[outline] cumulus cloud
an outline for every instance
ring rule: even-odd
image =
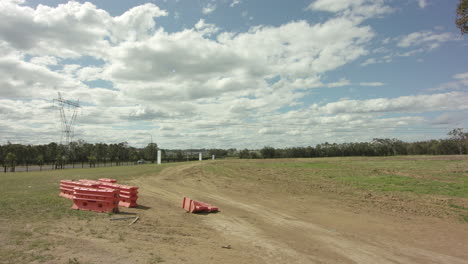
[[[0,38],[10,46],[37,55],[48,54],[64,57],[77,57],[88,54],[91,55],[98,55],[102,53],[103,48],[108,47],[107,43],[104,39],[107,33],[106,24],[110,17],[107,12],[98,9],[92,4],[88,2],[83,4],[76,2],[69,2],[66,4],[60,4],[56,8],[40,5],[35,9],[10,2],[4,2],[0,7]]]
[[[210,36],[220,30],[216,25],[212,24],[206,23],[204,19],[200,19],[194,26],[196,30],[204,35]]]
[[[58,60],[56,57],[50,56],[37,56],[32,58],[31,58],[30,62],[33,64],[44,66],[52,65],[56,65],[58,64]]]
[[[67,90],[80,86],[77,81],[50,70],[45,66],[26,62],[14,56],[0,58],[0,89],[2,96],[21,98],[35,98],[44,96],[51,92],[58,87],[62,89]]]
[[[153,31],[155,26],[155,22],[154,18],[168,15],[168,11],[162,10],[157,6],[151,3],[147,3],[133,8],[127,11],[120,16],[113,18],[110,23],[110,28],[112,33],[111,38],[114,42],[118,41],[127,40],[133,40],[133,41],[146,38],[151,35]]]
[[[402,126],[424,122],[419,116],[403,116],[391,119],[379,115],[407,111],[415,113],[439,110],[459,110],[466,95],[462,92],[431,95],[422,95],[389,99],[381,98],[366,100],[344,100],[306,107],[302,99],[314,89],[351,85],[347,78],[326,84],[322,83],[328,73],[369,54],[369,42],[376,35],[371,27],[362,23],[364,19],[391,12],[382,1],[359,0],[355,1],[319,0],[310,5],[309,9],[337,13],[329,19],[313,24],[303,20],[296,20],[276,26],[255,26],[244,32],[230,32],[201,19],[191,28],[168,32],[159,25],[159,18],[170,14],[153,4],[137,6],[116,17],[90,3],[71,2],[53,7],[39,5],[35,8],[25,6],[21,1],[0,3],[0,88],[0,118],[4,121],[0,130],[7,129],[24,142],[43,143],[58,140],[58,119],[50,118],[58,113],[49,102],[61,90],[66,99],[79,99],[84,105],[77,121],[76,136],[91,141],[127,141],[131,144],[145,144],[149,133],[161,133],[160,143],[169,147],[183,147],[194,138],[201,144],[210,144],[215,136],[223,147],[254,147],[260,144],[271,144],[275,135],[285,134],[296,144],[309,144],[314,138],[309,126],[331,137],[338,126],[350,130],[365,126],[378,126],[390,121]],[[27,133],[29,125],[17,124],[14,121],[29,119],[28,123],[41,138]],[[465,82],[466,73],[454,76],[456,82]],[[376,82],[361,82],[360,85],[378,86],[383,84]],[[211,3],[205,13],[213,12],[217,6]],[[129,139],[129,134],[138,137]],[[235,6],[239,1],[231,1]]]
[[[130,39],[138,39],[147,36],[155,26],[154,17],[167,16],[167,12],[152,4],[147,4],[132,8],[120,16],[114,18],[105,11],[88,2],[82,4],[74,1],[54,7],[39,5],[34,9],[30,7],[19,5],[13,2],[5,2],[0,5],[0,38],[10,46],[32,54],[48,54],[64,58],[74,58],[89,55],[97,57],[105,57],[110,46],[108,39],[114,42]]]

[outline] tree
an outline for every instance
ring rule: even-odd
[[[89,165],[90,167],[94,167],[96,166],[96,162],[97,160],[95,156],[94,155],[90,155],[89,157],[88,155],[88,159]]]
[[[241,150],[239,153],[239,158],[242,159],[246,159],[250,158],[250,153],[248,149],[243,149],[245,150]]]
[[[459,153],[461,156],[463,153],[463,147],[466,139],[468,138],[467,133],[464,133],[463,128],[456,128],[449,132],[448,135],[451,137],[449,138],[455,142],[456,142]]]
[[[145,159],[150,160],[153,164],[156,158],[158,147],[156,143],[149,143],[144,149],[144,155]]]
[[[10,167],[10,171],[12,172],[16,171],[15,170],[17,159],[16,155],[13,153],[10,152],[6,155],[5,160],[5,161],[8,167]]]
[[[44,156],[41,154],[37,156],[36,161],[37,165],[40,167],[40,171],[42,171],[42,167],[44,164]]]
[[[465,34],[468,33],[468,0],[460,0],[460,1],[457,8],[457,18],[455,24],[456,22],[457,27],[461,30],[461,34]]]
[[[67,160],[67,157],[65,155],[59,154],[58,154],[56,158],[55,169],[59,169],[57,168],[63,169],[63,167],[65,164]]]
[[[265,146],[262,150],[261,148],[261,154],[263,158],[275,158],[275,148],[269,146]]]

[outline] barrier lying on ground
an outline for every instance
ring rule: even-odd
[[[115,179],[102,178],[98,180],[100,181],[85,179],[81,179],[77,181],[66,180],[62,180],[60,184],[60,196],[71,199],[75,196],[75,188],[101,189],[109,189],[117,191],[118,198],[117,196],[118,205],[126,207],[138,207],[137,201],[138,197],[138,187],[125,185],[117,184]],[[97,206],[97,210],[91,210],[94,211],[102,212],[101,208]],[[92,197],[88,197],[88,201],[92,201]],[[91,206],[90,208],[95,208]]]
[[[90,188],[74,187],[73,201],[74,203],[72,209],[93,211],[98,212],[110,212],[115,213],[119,212],[118,206],[119,204],[119,197],[118,190],[112,189],[104,189]]]
[[[189,198],[185,197],[183,197],[182,206],[182,208],[189,212],[193,213],[200,212],[216,212],[219,210],[218,207],[213,206],[207,203],[195,201]]]

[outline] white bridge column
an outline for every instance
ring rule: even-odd
[[[199,152],[199,161],[202,161],[202,154],[203,153]]]
[[[157,164],[161,164],[161,152],[159,149],[157,152]]]
[[[215,160],[215,155],[212,155],[212,160]]]

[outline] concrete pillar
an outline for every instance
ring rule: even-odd
[[[161,164],[161,152],[159,149],[157,152],[157,164]]]
[[[199,161],[202,161],[202,154],[203,153],[199,152]]]
[[[212,155],[212,160],[215,160],[215,155]]]

